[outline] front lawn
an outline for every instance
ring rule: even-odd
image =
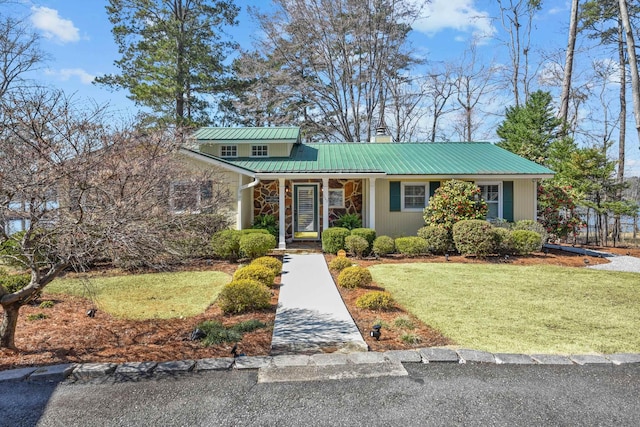
[[[194,316],[204,312],[208,306],[214,302],[224,285],[230,282],[231,278],[227,273],[213,271],[194,271],[190,272],[157,273],[149,274],[135,274],[107,277],[94,277],[87,281],[76,278],[68,279],[57,279],[45,288],[46,294],[68,294],[93,299],[98,308],[116,317],[136,320],[151,319],[164,319]]]
[[[427,324],[437,329],[461,347],[497,352],[540,353],[591,353],[640,352],[640,275],[636,274],[539,265],[523,266],[483,264],[423,263],[382,264],[369,267],[375,283],[389,291],[402,306]]]

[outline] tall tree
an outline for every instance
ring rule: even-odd
[[[397,82],[408,69],[420,60],[408,50],[407,38],[410,30],[410,24],[417,14],[409,3],[392,0],[274,0],[275,12],[268,14],[259,14],[256,10],[252,11],[264,35],[257,43],[258,56],[262,56],[278,66],[288,76],[289,92],[303,101],[307,115],[304,120],[313,120],[313,131],[327,140],[361,141],[370,139],[391,96],[390,92],[391,82]]]
[[[563,80],[562,87],[560,111],[559,115],[563,123],[567,123],[570,91],[574,58],[574,53],[577,33],[578,11],[578,0],[572,0],[570,23],[569,30],[569,36],[567,46]]]
[[[498,0],[502,25],[510,39],[506,43],[509,49],[509,54],[511,62],[509,70],[511,74],[509,78],[515,102],[515,106],[519,106],[528,99],[530,82],[529,55],[531,48],[531,34],[533,27],[532,23],[536,12],[540,10],[542,6],[542,0]]]
[[[235,44],[223,38],[225,26],[235,25],[238,8],[229,0],[110,0],[106,8],[110,21],[113,25],[112,32],[122,57],[114,63],[122,73],[106,75],[96,78],[96,83],[116,89],[129,90],[129,97],[139,105],[150,109],[153,115],[162,120],[181,126],[209,123],[208,111],[212,103],[212,97],[222,90],[226,71],[225,60]]]
[[[630,18],[627,2],[626,0],[619,0],[620,16],[626,39],[626,43],[630,69],[632,88],[631,86],[634,109],[634,114],[636,127],[639,138],[640,138],[640,78],[638,70],[638,63],[636,53],[636,48],[633,33],[633,29]]]
[[[561,120],[554,114],[554,108],[552,104],[552,98],[549,92],[537,91],[531,94],[528,101],[522,106],[515,106],[507,107],[504,120],[497,129],[497,133],[501,140],[496,145],[540,164],[547,164],[551,146],[557,140],[562,124]]]

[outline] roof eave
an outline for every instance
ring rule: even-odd
[[[179,149],[179,154],[185,155],[187,157],[202,161],[206,163],[221,167],[230,171],[239,173],[248,176],[255,177],[256,175],[255,171],[235,165],[220,158],[189,149],[183,147]]]

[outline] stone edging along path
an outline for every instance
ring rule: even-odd
[[[379,367],[391,364],[399,365],[403,363],[455,363],[459,364],[474,363],[505,365],[601,365],[617,366],[632,364],[640,364],[640,354],[631,353],[570,355],[494,353],[467,349],[455,349],[438,347],[409,350],[392,350],[384,352],[322,353],[310,355],[244,356],[236,358],[218,358],[164,362],[133,362],[120,364],[106,363],[69,364],[0,371],[0,382],[17,381],[33,381],[56,382],[65,381],[69,383],[107,380],[120,381],[134,381],[144,378],[158,378],[176,376],[181,374],[211,371],[262,369],[326,367],[353,369],[363,366]]]

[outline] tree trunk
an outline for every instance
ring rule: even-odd
[[[618,202],[622,200],[622,185],[624,181],[626,129],[626,112],[627,108],[626,99],[626,59],[624,45],[624,41],[623,26],[621,20],[618,20],[618,45],[619,57],[620,85],[619,100],[620,104],[619,125],[619,145],[617,171],[617,179],[619,186],[617,197]],[[614,242],[619,240],[621,231],[620,216],[616,214],[614,228]]]
[[[2,322],[0,326],[0,348],[16,349],[14,340],[18,317],[21,304],[15,303],[13,304],[3,305],[3,310],[4,310]]]
[[[637,61],[636,55],[636,51],[631,24],[628,12],[627,4],[626,0],[619,0],[620,15],[626,36],[627,50],[631,76],[633,101],[634,105],[634,113],[636,128],[640,139],[640,86]]]
[[[565,125],[568,119],[568,113],[570,92],[572,76],[572,71],[577,30],[578,6],[578,0],[572,0],[572,5],[570,23],[568,45],[567,44],[566,56],[561,98],[560,117],[563,122],[563,134],[565,133],[566,129]]]

